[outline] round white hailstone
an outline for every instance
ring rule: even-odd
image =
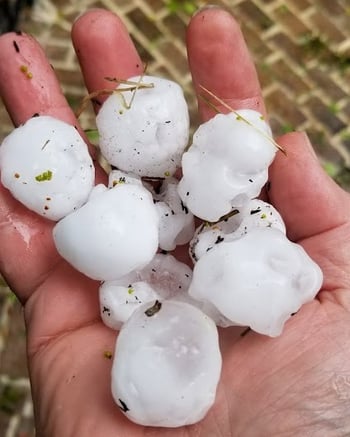
[[[112,370],[112,393],[115,401],[130,420],[141,425],[165,427],[178,427],[192,424],[201,420],[215,401],[216,390],[221,370],[221,356],[218,341],[217,329],[213,321],[198,309],[186,303],[173,301],[157,302],[152,306],[144,305],[133,313],[121,330],[117,340]]]
[[[183,245],[189,242],[193,237],[195,228],[193,215],[184,204],[180,198],[177,190],[178,182],[175,178],[170,178],[164,180],[157,193],[148,183],[148,187],[153,195],[157,212],[159,216],[159,247],[162,249],[167,251],[174,250],[177,245]]]
[[[191,258],[195,262],[204,254],[216,245],[226,241],[231,241],[246,234],[256,227],[265,227],[278,229],[286,235],[286,228],[282,218],[278,211],[271,205],[259,199],[252,199],[242,207],[235,210],[235,214],[221,221],[211,225],[201,225],[197,230],[194,237],[191,241],[189,247]]]
[[[322,272],[316,263],[312,261],[302,247],[289,241],[281,231],[271,228],[255,228],[241,238],[227,242],[218,245],[201,257],[195,265],[189,293],[193,298],[210,302],[228,319],[238,325],[249,326],[256,332],[271,336],[277,336],[281,334],[285,321],[305,303],[313,299],[322,285]]]
[[[118,170],[113,170],[109,173],[108,186],[110,188],[112,188],[119,184],[125,184],[123,183],[142,185],[142,181],[141,180],[138,176],[131,174]]]
[[[158,218],[151,195],[143,186],[134,184],[121,184],[111,189],[101,190],[101,186],[96,187],[89,200],[83,207],[61,220],[53,229],[53,235],[58,253],[79,271],[92,279],[101,280],[111,280],[120,278],[135,269],[144,267],[153,259],[158,247]]]
[[[180,165],[182,154],[188,142],[189,132],[189,119],[188,108],[181,87],[174,82],[164,79],[145,75],[141,79],[143,84],[155,84],[150,88],[140,88],[135,92],[127,91],[117,94],[112,94],[104,103],[97,116],[96,121],[100,136],[100,147],[103,155],[110,164],[122,170],[142,176],[155,177],[171,176]],[[135,82],[140,82],[140,76],[129,78]],[[123,89],[126,85],[120,85],[118,89]]]
[[[31,210],[51,220],[58,220],[82,206],[86,201],[94,185],[95,170],[87,146],[75,128],[64,122],[49,116],[38,116],[30,119],[24,124],[17,128],[5,138],[0,148],[0,162],[1,182],[11,193],[14,197]]]
[[[188,290],[192,277],[192,270],[186,265],[178,260],[170,254],[156,254],[152,261],[144,269],[137,269],[117,280],[104,282],[101,286],[99,295],[100,299],[100,311],[102,320],[105,324],[113,329],[119,329],[122,325],[139,306],[140,304],[154,302],[156,299],[161,300],[176,298],[189,302],[194,302],[194,299],[190,298],[188,294]]]
[[[187,152],[183,154],[182,163],[183,176],[178,187],[180,196],[184,203],[194,215],[210,222],[215,222],[235,208],[243,206],[248,200],[257,197],[268,178],[268,167],[272,163],[277,149],[273,143],[270,127],[263,119],[260,113],[252,110],[239,110],[237,115],[233,113],[225,114],[219,114],[199,127],[193,138],[193,143]],[[249,125],[245,120],[249,121]]]

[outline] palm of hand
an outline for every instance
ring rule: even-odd
[[[99,316],[97,292],[98,284],[79,274],[58,257],[52,243],[51,226],[20,206],[1,188],[1,223],[0,244],[7,256],[1,255],[0,269],[25,305],[25,315],[28,328],[28,352],[39,436],[71,435],[120,436],[159,435],[218,436],[331,435],[338,426],[350,431],[346,416],[350,401],[349,377],[350,339],[349,295],[350,291],[350,242],[345,241],[350,232],[350,199],[324,175],[304,137],[298,133],[279,140],[288,151],[288,158],[279,155],[271,170],[271,190],[268,197],[285,217],[291,238],[302,243],[308,252],[321,266],[325,274],[324,289],[317,300],[307,305],[287,324],[284,334],[275,340],[252,333],[240,338],[232,328],[221,332],[224,367],[215,405],[205,419],[199,424],[181,429],[169,430],[140,427],[128,422],[112,401],[109,387],[111,362],[103,353],[114,350],[115,333],[102,325]],[[263,105],[255,74],[237,27],[229,15],[218,10],[208,10],[197,15],[191,23],[188,40],[190,60],[195,83],[200,83],[224,97],[234,95],[233,104],[262,109]],[[124,64],[111,67],[118,77],[126,77],[135,73],[135,63],[141,64],[126,38],[125,29],[107,14],[100,11],[82,18],[76,23],[73,34],[89,89],[102,89],[101,80],[87,70],[84,59],[92,47],[92,37],[84,52],[81,22],[94,18],[112,21],[119,39],[119,55],[124,55]],[[209,43],[220,40],[224,51],[233,49],[231,40],[235,41],[235,51],[242,60],[241,66],[227,66],[227,74],[219,88],[208,77],[220,78],[221,70],[214,62],[218,52]],[[65,106],[62,110],[57,92],[52,94],[50,105],[46,105],[46,111],[72,122],[73,116]],[[5,90],[1,90],[15,121],[19,123],[35,112],[34,108],[17,110],[15,98],[9,100]],[[211,24],[204,31],[199,28],[208,14],[212,14]],[[238,69],[245,70],[245,84],[239,83]],[[201,107],[203,118],[210,117],[208,108]],[[209,64],[211,69],[206,76],[202,73]],[[207,34],[207,45],[202,39]],[[308,177],[306,186],[305,169]]]

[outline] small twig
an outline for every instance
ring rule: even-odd
[[[203,95],[201,94],[200,93],[199,98],[200,98],[212,109],[218,114],[220,113],[219,109],[208,99]]]
[[[76,116],[78,119],[81,114],[86,108],[90,101],[102,95],[106,95],[117,94],[121,96],[123,100],[123,104],[126,109],[130,109],[130,104],[127,104],[123,95],[124,92],[131,91],[136,92],[137,89],[151,88],[155,87],[153,83],[148,84],[146,83],[129,81],[125,81],[115,78],[112,80],[118,82],[128,85],[127,87],[122,88],[108,89],[108,88],[95,91],[89,94],[83,98],[81,104],[76,112]],[[111,80],[112,78],[106,78],[107,80]],[[133,96],[132,98],[131,102],[133,100]]]

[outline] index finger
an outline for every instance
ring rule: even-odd
[[[255,67],[251,58],[239,25],[230,13],[218,7],[208,7],[201,10],[192,18],[187,31],[187,46],[189,63],[197,96],[204,94],[201,86],[206,88],[234,109],[253,109],[265,115],[265,108],[260,85]],[[204,121],[215,115],[215,111],[206,103],[199,98],[198,103],[201,116]],[[220,112],[229,112],[226,108],[217,101],[210,98],[208,99],[217,107]]]

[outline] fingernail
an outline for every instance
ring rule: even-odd
[[[217,9],[229,12],[228,9],[225,8],[214,4],[207,4],[200,7],[196,10],[192,16],[193,17],[194,17],[199,14],[207,10]]]

